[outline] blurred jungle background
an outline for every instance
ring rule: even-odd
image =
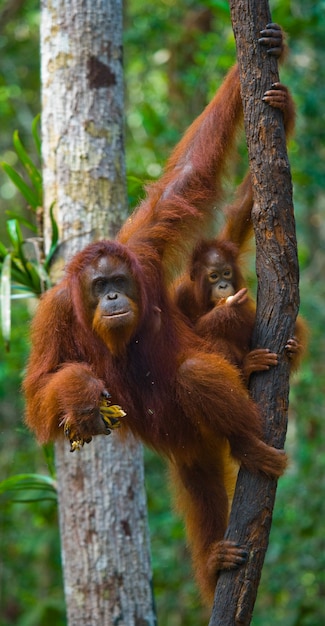
[[[325,126],[324,122],[325,90],[325,0],[274,0],[271,4],[272,18],[287,31],[290,54],[280,72],[281,79],[292,91],[298,110],[296,134],[288,147],[292,170],[301,275],[301,312],[310,327],[309,350],[301,370],[291,383],[290,419],[287,446],[291,461],[289,470],[279,483],[271,537],[253,620],[253,626],[320,626],[325,623],[325,399],[324,395],[325,377]],[[128,176],[144,181],[158,176],[169,152],[185,128],[203,108],[236,58],[227,1],[219,0],[126,0],[125,9],[126,144]],[[60,626],[66,624],[62,583],[56,503],[50,492],[22,491],[0,496],[0,622],[2,626]],[[32,121],[40,111],[39,43],[39,0],[0,0],[0,159],[19,170],[18,156],[13,147],[13,134],[16,129],[29,154],[38,162],[31,131]],[[192,582],[182,527],[171,511],[164,466],[155,455],[146,452],[146,470],[156,601],[160,626],[197,626],[207,623]],[[13,301],[11,349],[8,354],[0,344],[0,481],[25,471],[49,475],[48,458],[22,425],[23,403],[20,391],[21,376],[28,353],[28,327],[30,312],[24,299]],[[8,211],[15,213],[24,211],[24,202],[5,172],[0,170],[0,240],[8,245],[5,225]],[[246,164],[246,157],[234,167],[234,183],[240,182]],[[130,184],[130,206],[137,202],[138,184]]]

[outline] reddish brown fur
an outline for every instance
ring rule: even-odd
[[[188,274],[179,281],[175,289],[175,301],[180,309],[190,321],[198,335],[208,341],[210,346],[224,356],[243,371],[244,377],[247,382],[251,372],[266,369],[272,364],[272,354],[263,354],[251,351],[251,343],[256,314],[255,303],[248,295],[244,302],[231,306],[223,299],[216,305],[211,299],[211,287],[207,281],[205,261],[209,252],[216,251],[226,264],[230,264],[233,271],[232,283],[236,292],[247,286],[240,270],[240,257],[252,235],[251,211],[253,206],[253,195],[250,177],[248,173],[238,189],[234,203],[225,209],[226,222],[218,238],[198,242],[192,254]],[[293,132],[295,115],[294,103],[286,87],[278,84],[263,98],[271,105],[283,111],[286,133]],[[293,370],[298,368],[306,343],[306,332],[304,322],[299,318],[296,325],[295,336],[297,343],[296,350],[288,353],[291,360],[291,366]],[[277,359],[274,354],[273,365]]]
[[[168,458],[177,477],[179,504],[186,518],[197,576],[203,595],[211,601],[218,569],[237,566],[242,560],[241,550],[226,542],[218,543],[224,536],[229,504],[225,475],[229,466],[236,467],[228,452],[251,471],[260,471],[278,477],[285,469],[286,455],[262,442],[260,418],[256,405],[251,401],[236,369],[222,357],[210,352],[205,342],[196,336],[170,298],[167,289],[175,265],[180,264],[183,253],[203,233],[210,222],[215,204],[221,196],[221,176],[241,118],[241,103],[237,69],[233,68],[212,102],[189,130],[173,154],[161,180],[150,187],[146,199],[122,229],[116,242],[105,241],[91,244],[73,259],[62,282],[45,294],[40,303],[32,328],[32,349],[24,385],[27,404],[26,421],[41,443],[63,436],[63,425],[67,420],[85,439],[103,431],[99,410],[103,390],[109,390],[113,402],[121,405],[128,415],[123,419],[121,430],[129,430]],[[122,334],[121,344],[110,350],[103,334],[97,335],[84,277],[87,270],[105,257],[120,260],[126,267],[137,293],[136,302],[138,321],[127,338]]]
[[[234,269],[232,283],[236,292],[246,286],[238,264],[239,248],[231,242],[218,239],[201,241],[194,250],[189,273],[177,286],[175,293],[176,304],[189,320],[198,335],[207,340],[211,348],[223,355],[232,363],[240,368],[243,367],[245,357],[251,349],[251,341],[255,320],[255,305],[250,297],[245,303],[234,306],[228,306],[223,298],[217,305],[211,301],[210,286],[206,281],[206,275],[203,269],[202,261],[208,251],[216,250],[221,258]]]

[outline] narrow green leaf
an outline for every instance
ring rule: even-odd
[[[11,500],[12,503],[16,503],[31,504],[35,503],[48,501],[57,502],[57,497],[53,494],[48,496],[42,495],[37,496],[33,497],[25,497],[21,498],[17,497],[12,497]]]
[[[39,274],[38,269],[39,268],[36,268],[34,263],[30,261],[26,261],[26,270],[27,270],[32,282],[33,290],[35,293],[40,294],[45,290],[43,289],[42,288],[42,280]]]
[[[24,240],[21,229],[17,220],[15,219],[11,219],[6,222],[8,233],[16,254],[24,265],[26,260],[22,248]]]
[[[11,224],[10,230],[12,238],[16,243],[17,249],[16,247],[18,257],[22,264],[25,269],[28,261],[28,259],[25,254],[24,250],[24,246],[25,240],[23,235],[19,224],[17,220],[8,220]]]
[[[55,456],[53,443],[51,443],[43,445],[43,450],[45,457],[48,469],[53,480],[55,479],[56,475]]]
[[[52,245],[57,244],[59,237],[59,232],[58,225],[55,219],[54,214],[54,203],[55,205],[54,201],[50,207],[50,208],[49,212],[51,221],[52,231],[52,239],[51,241]]]
[[[15,289],[25,291],[25,293],[17,293],[11,294],[11,300],[35,298],[38,296],[33,292],[29,290],[25,287],[22,287],[19,285],[12,284],[12,289]]]
[[[15,150],[31,181],[38,195],[38,205],[41,206],[42,204],[42,177],[40,172],[31,159],[24,147],[19,137],[18,131],[16,130],[13,135],[13,142]]]
[[[4,170],[8,176],[12,181],[17,188],[22,194],[30,206],[35,210],[39,207],[39,199],[38,194],[33,191],[25,182],[21,176],[8,164],[2,161],[1,165]]]
[[[19,214],[14,212],[10,210],[6,210],[6,215],[11,219],[17,220],[18,222],[26,227],[36,233],[38,232],[37,227],[36,225],[29,220]]]
[[[20,227],[17,220],[7,220],[7,230],[14,250],[12,254],[12,260],[15,265],[15,271],[12,269],[12,277],[18,282],[30,288],[34,292],[38,294],[42,293],[42,283],[39,274],[33,265],[26,256],[24,252],[24,244],[25,242]]]
[[[37,502],[48,500],[57,501],[57,494],[56,483],[54,479],[48,476],[36,474],[20,474],[8,478],[0,482],[0,496],[24,492],[24,497],[11,496],[10,500],[13,502],[20,502],[24,503]]]
[[[4,244],[0,241],[0,257],[3,261],[4,257],[8,254],[8,251]]]
[[[29,261],[28,264],[28,269],[31,275],[34,285],[34,292],[40,295],[42,293],[51,286],[49,276],[44,266],[40,263],[36,261]]]
[[[0,282],[0,297],[1,319],[1,329],[7,350],[9,349],[11,329],[11,255],[8,253],[3,262],[2,267]]]
[[[41,159],[41,147],[40,134],[38,130],[38,126],[40,122],[40,114],[38,114],[34,119],[32,123],[32,133],[34,141],[39,156]]]
[[[35,473],[27,473],[23,474],[18,474],[10,477],[0,482],[0,493],[4,493],[8,491],[26,489],[40,489],[51,490],[56,492],[56,482],[52,477]]]
[[[59,231],[57,223],[54,216],[54,202],[51,206],[49,212],[50,216],[52,231],[51,244],[50,249],[47,255],[44,263],[44,267],[46,271],[48,271],[50,263],[56,250],[57,250],[59,238]]]
[[[31,286],[31,282],[30,278],[26,273],[19,260],[19,259],[16,258],[12,256],[12,264],[11,273],[12,281],[15,281],[21,285],[23,285],[30,289]]]
[[[23,256],[22,261],[26,270],[31,278],[33,283],[33,289],[35,293],[39,294],[46,290],[50,285],[50,280],[44,264],[41,260],[41,252],[39,238],[29,238],[23,242],[21,248],[21,253]]]
[[[18,242],[16,226],[16,220],[14,219],[8,219],[6,223],[7,231],[9,235],[10,240],[15,252],[18,254]]]
[[[23,287],[29,290],[33,291],[34,294],[35,292],[34,285],[30,275],[16,267],[12,266],[12,280],[23,288]]]

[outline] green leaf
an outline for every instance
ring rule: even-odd
[[[11,296],[11,300],[14,300],[30,298],[37,298],[37,294],[26,287],[19,285],[13,284],[12,282],[12,289],[18,290],[24,292],[22,293],[12,293]]]
[[[23,269],[16,268],[12,267],[12,280],[15,284],[13,285],[15,289],[24,289],[33,293],[33,295],[40,295],[41,290],[39,281],[35,287],[35,281],[33,277],[29,273]]]
[[[0,241],[0,256],[2,259],[3,260],[8,253],[8,251],[4,244]]]
[[[45,290],[43,289],[42,288],[42,279],[38,270],[39,269],[34,262],[30,261],[26,261],[26,270],[30,276],[33,290],[35,293],[40,294]]]
[[[51,443],[43,445],[43,450],[45,457],[48,469],[52,478],[53,478],[54,481],[56,475],[55,456],[54,451],[54,447],[53,443]]]
[[[53,213],[54,207],[54,202],[52,204],[49,211],[51,223],[52,231],[51,244],[50,249],[47,255],[44,263],[44,267],[46,271],[48,271],[50,263],[56,250],[58,246],[59,234],[58,226]]]
[[[16,130],[13,135],[13,144],[18,156],[26,171],[37,193],[38,197],[38,206],[42,206],[42,177],[40,172],[31,159],[25,149],[19,137],[18,131]]]
[[[17,220],[15,219],[9,219],[6,223],[7,229],[12,245],[14,248],[15,253],[20,257],[20,249],[23,242],[23,237]]]
[[[1,165],[4,170],[8,176],[12,181],[17,188],[22,194],[30,206],[35,210],[40,206],[38,194],[31,189],[25,182],[21,176],[8,164],[2,161]]]
[[[6,210],[6,215],[7,215],[9,219],[13,219],[18,221],[18,222],[26,227],[36,233],[38,232],[37,226],[29,220],[28,220],[19,214],[14,212],[10,210]]]
[[[49,279],[45,269],[39,262],[37,258],[35,261],[29,259],[26,255],[24,249],[26,243],[17,220],[7,220],[7,229],[12,245],[14,249],[12,255],[12,261],[15,265],[15,268],[11,270],[13,279],[29,288],[36,294],[40,294],[44,291],[45,287],[49,285]]]
[[[22,261],[25,269],[28,273],[32,281],[33,287],[33,291],[38,294],[42,293],[46,289],[50,287],[50,279],[44,264],[41,260],[41,252],[38,238],[29,238],[23,242],[21,253],[23,257]]]
[[[41,159],[41,145],[40,136],[38,130],[38,126],[40,122],[40,114],[38,114],[34,119],[32,123],[32,133],[34,141],[39,156]]]
[[[18,220],[14,219],[9,219],[11,220],[7,220],[7,229],[15,252],[22,264],[25,269],[27,264],[28,259],[25,256],[23,247],[25,242]]]
[[[33,284],[31,279],[29,275],[20,268],[13,258],[12,261],[12,269],[11,273],[12,281],[14,281],[19,284],[14,286],[16,289],[18,285],[20,285],[22,289],[23,287],[30,290],[34,291]]]
[[[8,253],[3,262],[2,267],[0,282],[0,297],[1,319],[1,329],[7,350],[9,349],[11,329],[11,255]]]
[[[46,270],[42,264],[36,261],[28,261],[26,265],[32,280],[34,288],[33,287],[34,292],[40,295],[42,293],[48,288],[50,287],[50,280],[48,274]]]
[[[51,477],[44,475],[29,473],[25,474],[19,474],[8,478],[0,482],[0,495],[22,492],[33,492],[37,491],[42,493],[39,495],[31,498],[27,497],[21,498],[12,498],[12,501],[28,502],[33,501],[41,501],[47,499],[56,500],[56,481]]]

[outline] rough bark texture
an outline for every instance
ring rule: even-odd
[[[113,236],[127,212],[123,146],[122,0],[43,0],[42,6],[41,41],[42,65],[42,126],[45,204],[45,235],[48,248],[50,239],[49,209],[53,201],[60,230],[61,245],[56,259],[55,278],[59,278],[64,264],[71,255],[95,238]],[[147,626],[155,624],[151,586],[151,576],[145,495],[143,485],[143,467],[142,448],[131,439],[122,445],[114,433],[109,437],[97,437],[80,451],[70,454],[68,443],[56,445],[60,521],[66,602],[69,626]]]
[[[279,366],[264,373],[253,376],[251,383],[251,393],[260,406],[264,420],[265,440],[280,449],[284,446],[287,422],[289,383],[289,368],[284,349],[287,339],[294,334],[294,325],[299,305],[298,280],[299,280],[290,170],[287,155],[285,138],[281,113],[271,108],[261,100],[264,93],[278,79],[277,64],[258,43],[259,33],[271,19],[267,0],[230,0],[231,13],[239,63],[246,132],[254,191],[255,206],[252,214],[256,238],[257,252],[256,264],[258,280],[257,315],[254,342],[254,346],[267,347],[279,354]],[[232,572],[224,572],[219,576],[210,626],[229,626],[250,624],[269,536],[277,483],[261,475],[251,475],[241,470],[239,476],[228,529],[226,536],[248,547],[249,555],[246,566]]]
[[[78,454],[69,452],[69,446],[56,446],[56,461],[58,473],[60,520],[65,593],[69,626],[153,626],[156,622],[153,606],[145,492],[143,488],[143,467],[142,448],[133,440],[122,446],[111,436],[96,439]]]
[[[42,0],[41,45],[43,153],[44,163],[43,174],[47,208],[55,201],[55,213],[60,226],[62,244],[60,252],[61,264],[56,268],[56,272],[62,271],[62,262],[92,240],[105,236],[114,236],[127,215],[127,207],[125,189],[125,172],[123,152],[123,97],[121,19],[122,5],[121,0],[69,0]]]

